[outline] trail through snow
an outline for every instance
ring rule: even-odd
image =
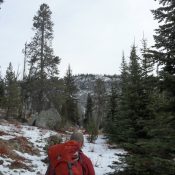
[[[23,125],[11,124],[4,120],[0,121],[0,143],[4,141],[6,144],[7,140],[9,145],[13,143],[10,141],[17,137],[23,137],[27,138],[27,140],[33,144],[33,147],[39,149],[40,155],[31,154],[19,151],[20,150],[12,150],[19,156],[24,158],[23,164],[24,164],[31,169],[21,168],[16,168],[10,166],[15,160],[11,159],[9,155],[3,154],[2,149],[3,151],[2,144],[0,146],[0,173],[4,174],[13,175],[44,175],[47,168],[47,164],[42,161],[47,157],[46,152],[43,148],[44,148],[47,143],[47,140],[51,135],[60,134],[53,131],[42,129],[36,127]],[[85,143],[83,148],[83,152],[91,159],[95,169],[96,175],[103,175],[110,172],[115,171],[110,167],[114,160],[120,162],[118,154],[125,154],[125,151],[121,149],[110,149],[103,135],[99,136],[95,143],[88,143],[87,139],[87,135],[85,135]]]

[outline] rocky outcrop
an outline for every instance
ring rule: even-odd
[[[44,128],[52,129],[56,129],[56,130],[60,128],[61,124],[61,117],[57,110],[53,108],[50,109],[41,111],[39,114],[37,114],[33,115],[32,120],[32,125],[35,126],[41,127]]]

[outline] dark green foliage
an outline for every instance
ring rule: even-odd
[[[41,4],[36,16],[34,16],[33,21],[33,29],[35,32],[35,34],[31,42],[26,45],[26,56],[28,60],[29,66],[29,74],[26,79],[28,87],[28,93],[32,101],[33,110],[39,112],[42,110],[47,108],[49,95],[56,87],[52,86],[56,83],[52,83],[57,79],[58,73],[58,65],[60,62],[60,58],[56,56],[54,56],[53,47],[52,49],[53,31],[53,23],[51,20],[51,16],[52,12],[50,10],[48,5],[46,4]]]
[[[92,120],[93,120],[93,104],[92,99],[90,94],[88,93],[86,106],[85,117],[84,122],[85,128],[87,128],[87,124]]]
[[[84,124],[85,128],[89,135],[88,138],[87,138],[90,143],[94,143],[98,136],[98,127],[97,122],[96,122],[94,117],[95,115],[93,110],[94,105],[90,94],[88,94],[87,99],[86,108],[85,115]]]
[[[95,120],[94,120],[96,123],[98,128],[102,128],[103,122],[105,117],[106,107],[106,91],[104,81],[100,79],[98,79],[95,81],[94,88],[94,97],[93,95],[94,103],[94,109],[95,117],[94,115]]]
[[[146,155],[134,154],[133,155],[126,158],[126,162],[133,166],[129,166],[124,170],[126,171],[122,171],[114,173],[114,175],[174,175],[175,173],[175,164],[174,162],[167,159],[162,159],[159,157]],[[134,166],[134,170],[133,168]]]
[[[53,31],[53,23],[51,20],[51,16],[52,12],[50,10],[48,5],[46,4],[42,4],[39,9],[36,16],[34,16],[33,21],[33,30],[35,31],[35,35],[30,43],[27,44],[27,57],[29,58],[30,68],[30,76],[33,76],[38,79],[42,79],[46,78],[53,77],[58,74],[58,70],[57,65],[59,64],[60,60],[57,56],[54,56],[52,47]]]
[[[133,47],[131,53],[128,78],[127,84],[122,82],[122,87],[120,103],[120,114],[123,118],[123,136],[124,140],[120,140],[120,146],[126,149],[129,153],[123,160],[127,165],[124,169],[124,171],[116,172],[113,174],[124,175],[171,175],[175,174],[175,151],[174,147],[175,143],[175,99],[175,46],[175,32],[174,28],[175,22],[175,5],[174,1],[166,0],[159,0],[160,7],[157,9],[152,11],[156,20],[158,20],[160,24],[158,29],[156,29],[154,50],[147,49],[146,42],[144,39],[143,41],[141,65],[139,67],[139,62],[137,61],[135,52]],[[153,67],[153,63],[160,67],[157,72],[159,74],[155,78],[152,73]],[[132,132],[128,133],[124,128],[128,125]],[[127,136],[130,136],[130,140],[127,141]],[[127,118],[128,122],[124,122]],[[119,139],[119,136],[115,137]]]
[[[160,84],[159,77],[154,77],[152,73],[153,68],[152,59],[150,54],[146,46],[146,41],[143,41],[142,55],[142,59],[137,56],[136,52],[136,48],[133,46],[131,50],[130,59],[130,63],[128,67],[123,56],[122,64],[121,85],[121,93],[119,97],[119,105],[117,117],[117,121],[115,125],[115,130],[108,131],[108,135],[111,131],[115,137],[111,139],[109,136],[109,138],[117,143],[129,153],[122,161],[128,166],[126,168],[124,164],[124,171],[116,172],[114,174],[122,175],[126,175],[130,174],[135,175],[155,175],[174,174],[175,170],[174,166],[175,164],[173,160],[174,159],[175,151],[174,147],[175,143],[174,118],[174,114],[168,110],[171,104],[168,98],[167,91],[161,91]],[[139,62],[140,58],[142,60]],[[117,103],[115,106],[117,107]]]
[[[68,121],[72,123],[73,124],[79,124],[79,119],[78,108],[78,104],[76,96],[77,88],[75,85],[74,78],[72,74],[72,71],[69,65],[67,72],[66,71],[66,76],[64,78],[64,87],[65,101],[62,108],[62,114],[64,118],[65,122]]]
[[[149,49],[147,45],[147,41],[144,37],[142,40],[142,46],[141,51],[142,57],[141,62],[142,74],[143,78],[147,80],[147,78],[149,78],[153,76],[152,73],[153,75],[153,69],[154,69],[153,67],[154,65],[152,57],[149,52]]]
[[[97,138],[98,138],[98,127],[95,121],[93,120],[92,120],[88,122],[87,126],[87,130],[88,134],[89,134],[87,138],[90,143],[94,143]]]
[[[63,119],[65,123],[68,122],[70,122],[72,124],[79,124],[79,119],[78,108],[76,99],[74,99],[70,97],[71,98],[66,98],[64,103],[62,107],[62,111],[61,115],[62,114],[64,118]]]
[[[175,5],[174,1],[167,0],[161,1],[159,0],[160,7],[155,10],[152,10],[155,19],[159,21],[159,27],[160,28],[156,29],[156,33],[154,36],[155,41],[155,45],[154,46],[156,50],[152,50],[151,52],[154,59],[157,64],[162,66],[159,72],[159,73],[161,80],[162,80],[160,84],[162,90],[166,91],[167,94],[165,94],[169,97],[170,103],[170,104],[167,110],[175,112],[175,48],[174,50],[175,42],[175,32],[174,28],[175,22]]]
[[[107,134],[108,138],[112,141],[116,141],[116,135],[118,135],[118,131],[120,130],[119,127],[121,127],[117,124],[119,124],[118,105],[118,93],[117,95],[118,89],[116,88],[118,88],[115,82],[113,82],[111,86],[111,91],[110,93],[107,107],[108,107],[107,113],[104,124],[104,129]]]
[[[21,102],[20,89],[19,85],[17,81],[17,77],[15,76],[15,72],[13,70],[12,64],[10,63],[8,68],[7,69],[5,79],[5,91],[4,106],[6,110],[6,113],[7,117],[18,117],[20,113],[21,107]]]
[[[4,97],[5,99],[5,88],[4,79],[3,81],[2,77],[0,73],[0,108],[3,108],[4,104],[4,99],[5,101]]]
[[[55,88],[52,89],[51,87],[50,89],[48,97],[50,102],[51,102],[53,106],[57,109],[60,114],[61,112],[61,107],[64,102],[65,102],[64,89],[64,80],[62,79],[52,79],[52,83],[53,85],[51,86]]]
[[[139,57],[137,55],[135,46],[134,45],[131,49],[130,58],[130,62],[128,68],[123,57],[123,61],[122,64],[121,85],[121,92],[120,101],[119,105],[120,109],[119,113],[120,117],[119,124],[118,124],[120,129],[118,133],[118,139],[122,141],[132,142],[139,136],[141,129],[142,131],[142,125],[141,127],[140,122],[142,118],[143,108],[142,104],[143,90],[141,80],[141,68],[138,61],[139,61]]]
[[[153,76],[153,66],[154,66],[152,58],[150,54],[149,55],[149,50],[147,46],[147,42],[146,39],[143,38],[142,43],[141,53],[142,53],[141,65],[142,73],[142,79],[143,95],[144,99],[143,97],[145,108],[146,108],[151,105],[148,105],[151,103],[152,93],[155,88],[158,79]],[[146,115],[151,116],[150,111],[146,110],[145,111],[144,117]]]
[[[65,88],[65,92],[66,96],[71,97],[69,96],[74,96],[74,98],[77,91],[77,87],[75,85],[74,78],[72,74],[72,71],[70,66],[69,64],[65,77],[64,78]]]

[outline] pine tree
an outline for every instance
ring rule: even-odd
[[[153,15],[155,20],[158,20],[159,24],[159,28],[155,30],[157,32],[154,36],[155,43],[154,48],[157,49],[152,51],[154,60],[159,65],[161,65],[161,69],[159,73],[160,74],[161,84],[161,88],[166,94],[169,99],[169,105],[168,105],[166,110],[169,110],[169,112],[173,112],[172,116],[173,115],[175,111],[175,48],[174,50],[175,44],[175,32],[174,28],[175,18],[175,4],[173,0],[157,0],[161,6],[155,10],[152,10]]]
[[[98,130],[101,126],[102,128],[104,117],[105,119],[106,105],[106,90],[105,85],[103,80],[99,79],[98,78],[95,82],[94,89],[94,111],[96,115],[95,116],[95,122],[97,125]]]
[[[12,65],[13,64],[9,63],[9,67],[7,69],[5,79],[5,103],[6,113],[7,117],[18,117],[20,113],[21,107],[21,101],[20,92],[20,88],[17,81],[17,77],[15,75],[15,71],[14,73]]]
[[[133,140],[133,128],[131,124],[131,118],[129,118],[129,99],[128,101],[129,95],[129,86],[130,82],[129,75],[129,68],[126,62],[125,57],[123,52],[121,67],[120,85],[119,103],[119,111],[116,130],[117,134],[116,135],[116,142],[128,142]]]
[[[116,142],[118,140],[119,134],[121,127],[120,125],[119,127],[120,120],[119,116],[119,112],[118,99],[119,99],[118,94],[119,92],[117,84],[117,83],[113,80],[112,79],[111,90],[110,94],[108,98],[107,112],[104,124],[104,129],[110,141]]]
[[[157,158],[156,160],[154,157],[154,166],[158,165],[157,166],[156,174],[175,174],[175,164],[173,160],[174,156],[175,134],[174,136],[175,130],[175,49],[174,51],[175,43],[174,45],[175,39],[174,37],[175,33],[174,27],[175,19],[175,5],[174,1],[164,0],[159,0],[160,7],[155,10],[152,10],[155,19],[160,23],[158,29],[156,29],[156,33],[154,36],[155,42],[154,46],[155,50],[151,50],[152,57],[156,63],[156,64],[160,65],[160,68],[158,76],[159,82],[158,81],[157,91],[158,95],[153,95],[157,98],[155,98],[156,105],[154,105],[155,109],[155,117],[149,130],[149,134],[152,139],[152,149],[154,150],[154,154]]]
[[[139,137],[144,137],[143,132],[145,116],[144,117],[145,112],[144,95],[144,88],[142,82],[143,82],[142,75],[142,70],[139,61],[140,59],[137,54],[135,45],[133,45],[131,49],[129,66],[127,66],[124,55],[123,55],[122,59],[121,70],[121,79],[120,83],[121,91],[119,98],[119,110],[117,126],[118,133],[116,137],[116,140],[123,142],[127,142],[132,143],[136,142]]]
[[[173,154],[174,150],[173,145],[175,144],[174,139],[175,141],[175,134],[174,136],[175,130],[175,48],[175,32],[174,28],[175,24],[175,2],[173,1],[167,0],[161,1],[159,0],[159,3],[160,7],[155,10],[152,10],[155,20],[158,20],[159,24],[159,28],[157,30],[156,28],[156,33],[154,36],[155,41],[155,45],[154,46],[156,50],[152,51],[153,55],[153,58],[162,68],[159,73],[160,77],[159,78],[159,89],[161,90],[161,94],[160,94],[163,98],[163,106],[160,107],[158,112],[157,115],[157,119],[161,125],[162,126],[157,128],[157,131],[161,132],[160,138],[162,142],[164,141],[169,143],[168,147],[165,147],[165,149],[169,149],[169,154]],[[168,157],[171,158],[171,156]]]
[[[128,81],[128,98],[126,98],[128,115],[131,119],[131,127],[134,132],[130,136],[131,138],[134,137],[134,141],[128,143],[124,139],[125,143],[121,145],[123,146],[131,153],[124,159],[128,166],[124,168],[125,170],[114,174],[123,175],[136,175],[140,174],[145,175],[163,175],[165,174],[170,175],[175,173],[175,164],[173,159],[174,157],[174,132],[173,115],[170,115],[168,111],[165,110],[167,105],[169,105],[167,97],[165,93],[160,93],[159,88],[155,86],[157,86],[157,79],[154,78],[148,70],[152,70],[152,64],[144,64],[148,60],[144,60],[150,58],[150,54],[147,55],[147,51],[146,47],[143,47],[142,50],[143,57],[141,61],[142,63],[141,72],[140,67],[136,58],[136,52],[132,50],[130,58],[131,59],[130,63]]]
[[[84,122],[85,126],[92,120],[94,120],[93,115],[93,104],[92,99],[90,94],[88,93],[86,105],[85,113],[85,117]]]
[[[144,37],[142,40],[142,46],[141,51],[142,57],[140,58],[141,60],[141,64],[142,74],[141,72],[142,78],[141,77],[142,81],[142,105],[143,109],[142,112],[142,116],[143,120],[141,121],[145,128],[148,126],[145,126],[149,120],[154,118],[154,111],[155,113],[153,102],[154,104],[154,93],[156,90],[155,86],[157,85],[157,78],[156,78],[153,76],[154,64],[151,56],[149,52],[149,49],[147,45],[147,41]],[[145,132],[143,128],[142,132],[145,136],[147,135],[146,130]]]
[[[149,53],[149,49],[150,50],[147,45],[147,41],[144,37],[142,40],[142,46],[141,51],[142,57],[141,61],[142,71],[142,75],[144,79],[148,79],[146,78],[150,75],[151,77],[153,74],[154,67],[153,69],[154,64],[151,56]]]
[[[34,16],[33,21],[33,29],[35,32],[35,34],[31,42],[27,44],[26,49],[26,56],[28,60],[29,66],[30,66],[28,78],[28,83],[30,87],[29,90],[32,97],[32,103],[36,105],[32,105],[36,108],[35,110],[39,112],[46,107],[44,105],[48,99],[47,95],[50,90],[52,89],[52,85],[49,84],[53,81],[51,80],[54,79],[58,76],[58,67],[57,67],[60,62],[60,58],[59,57],[54,55],[53,48],[52,49],[53,31],[53,23],[51,20],[51,16],[52,12],[50,10],[48,5],[46,4],[41,4],[41,5],[37,13],[38,14]]]
[[[142,115],[141,111],[142,109],[141,103],[142,101],[142,95],[141,74],[141,68],[139,62],[139,58],[136,52],[136,48],[134,44],[131,49],[129,66],[126,65],[124,57],[123,57],[121,73],[121,87],[120,108],[120,119],[121,117],[120,126],[122,126],[123,127],[121,132],[119,136],[121,140],[129,142],[135,142],[139,134],[141,127],[138,121],[141,119]]]
[[[5,93],[4,88],[4,81],[0,72],[0,108],[3,108],[4,106],[4,97]]]
[[[76,96],[77,88],[75,84],[73,74],[72,76],[72,71],[70,67],[70,65],[69,64],[68,69],[64,78],[65,90],[64,89],[65,93],[65,104],[63,106],[63,115],[66,121],[68,121],[72,123],[73,124],[79,124],[79,120],[78,107],[78,102]]]
[[[129,113],[128,115],[132,122],[133,130],[134,128],[134,133],[136,138],[139,137],[140,132],[142,129],[142,124],[140,123],[143,118],[143,114],[144,106],[142,102],[143,98],[143,94],[142,77],[142,73],[141,68],[139,62],[139,58],[136,52],[136,48],[134,44],[131,50],[130,60],[129,71],[129,77],[128,92],[129,90],[128,97],[128,107],[129,105],[128,113]]]
[[[88,92],[86,107],[85,115],[84,124],[85,128],[89,135],[87,138],[90,143],[94,143],[98,136],[98,131],[97,124],[94,117],[94,105],[90,94]]]

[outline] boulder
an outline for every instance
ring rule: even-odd
[[[57,110],[54,108],[49,108],[51,109],[41,111],[39,114],[35,114],[32,118],[32,125],[35,126],[36,126],[49,129],[54,129],[56,130],[60,128],[61,124],[61,117]]]

